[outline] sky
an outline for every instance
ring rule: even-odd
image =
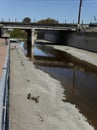
[[[4,21],[8,21],[10,18],[10,21],[15,21],[15,18],[17,21],[21,21],[26,17],[27,17],[31,18],[32,22],[35,22],[39,20],[48,18],[49,17],[59,21],[59,22],[64,23],[77,23],[78,19],[78,14],[79,4],[80,0],[0,0],[0,22],[3,18]],[[85,23],[95,22],[96,19],[94,18],[97,18],[97,0],[83,0],[82,7],[81,17],[81,21],[83,21]]]

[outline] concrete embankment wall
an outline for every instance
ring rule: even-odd
[[[54,42],[56,43],[59,42],[59,38],[60,32],[59,31],[51,30],[41,30],[43,31],[38,31],[38,34],[37,39],[42,39]]]
[[[45,39],[49,41],[51,41],[57,43],[59,42],[60,38],[60,32],[59,31],[47,30],[49,31],[45,31],[44,36]]]
[[[75,47],[86,50],[94,52],[97,52],[97,33],[95,32],[80,32],[64,31],[45,31],[44,38],[46,40],[52,41],[58,44],[61,44],[69,46]]]

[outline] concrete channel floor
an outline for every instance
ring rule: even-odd
[[[21,49],[18,44],[11,44],[10,53],[11,54],[10,61],[10,103],[9,112],[10,130],[73,130],[71,129],[78,130],[91,130],[95,129],[87,122],[87,120],[79,111],[75,106],[69,103],[63,102],[62,99],[66,99],[65,98],[63,94],[64,91],[59,81],[56,80],[52,78],[46,73],[45,73],[40,70],[36,69],[32,62],[27,58],[24,55]]]

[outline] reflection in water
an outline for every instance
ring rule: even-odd
[[[82,62],[78,60],[63,52],[55,50],[51,47],[46,45],[40,46],[42,45],[36,45],[35,48],[34,52],[33,61],[36,66],[36,68],[40,69],[47,73],[48,73],[54,78],[58,79],[61,83],[65,90],[64,93],[66,96],[66,101],[76,105],[76,107],[78,107],[81,113],[83,113],[87,118],[90,123],[94,126],[95,126],[95,129],[97,129],[97,69]]]
[[[24,45],[24,43],[22,40],[19,44],[23,51],[26,56],[27,54],[27,50],[26,47],[27,49],[26,41]]]
[[[54,67],[42,66],[38,66],[36,67],[42,70],[47,73],[48,73],[53,77],[59,80],[64,88],[65,89],[64,93],[66,96],[66,101],[76,105],[76,107],[78,107],[81,112],[82,113],[86,116],[89,122],[92,123],[97,129],[97,76],[96,74],[87,72],[82,69],[78,68],[66,68]]]
[[[44,45],[42,48],[41,45],[38,45],[34,47],[34,52],[35,56],[39,56],[43,57],[41,56],[48,57],[53,57],[53,55],[49,52],[46,51],[45,53],[45,48],[48,48]],[[37,52],[39,53],[36,53]]]

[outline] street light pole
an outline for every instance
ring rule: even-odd
[[[80,22],[81,10],[82,4],[82,0],[80,0],[79,9],[78,19],[78,23],[77,27],[79,28],[76,29],[80,30]]]

